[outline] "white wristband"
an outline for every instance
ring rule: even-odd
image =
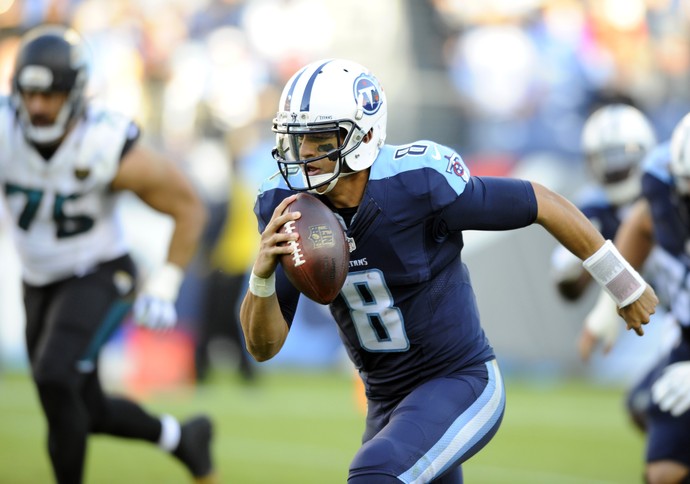
[[[249,282],[249,291],[256,296],[261,297],[269,297],[275,293],[275,273],[271,274],[268,278],[263,278],[255,275],[253,270],[250,275]]]
[[[637,271],[625,260],[611,241],[607,240],[603,246],[583,262],[583,266],[613,299],[620,308],[624,307],[636,301],[644,292],[647,284]]]
[[[167,262],[152,273],[148,278],[143,288],[142,292],[152,295],[164,300],[174,302],[177,298],[184,276],[184,272],[182,268],[173,263]]]

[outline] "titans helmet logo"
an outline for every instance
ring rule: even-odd
[[[362,108],[365,114],[372,115],[376,113],[380,108],[382,104],[381,89],[377,81],[373,76],[366,74],[362,74],[354,81],[354,92],[355,100],[359,100],[361,95],[363,102]]]

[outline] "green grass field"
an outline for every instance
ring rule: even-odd
[[[349,461],[358,447],[364,418],[355,404],[351,377],[340,373],[303,373],[270,371],[262,374],[256,386],[244,385],[231,375],[215,375],[212,383],[197,389],[156,396],[145,403],[149,409],[182,417],[202,410],[211,414],[217,424],[214,455],[222,482],[236,484],[345,483]],[[641,483],[643,439],[627,422],[622,407],[623,389],[599,387],[581,382],[534,384],[507,379],[507,411],[499,433],[484,450],[465,464],[465,481],[470,484],[576,484]],[[0,374],[0,484],[40,484],[52,482],[44,441],[45,426],[32,385],[24,374]],[[181,465],[151,445],[98,436],[91,439],[87,461],[86,482],[91,484],[188,483],[189,479]]]

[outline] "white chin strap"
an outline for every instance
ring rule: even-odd
[[[353,174],[357,172],[349,172],[345,173],[341,173],[338,175],[326,185],[322,186],[318,188],[308,190],[308,193],[323,195],[331,191],[335,186],[339,179]],[[334,174],[328,173],[326,174],[316,175],[309,177],[309,181],[313,185],[317,185],[326,181]],[[303,178],[305,182],[305,185],[308,185],[307,179],[308,175],[302,174]]]

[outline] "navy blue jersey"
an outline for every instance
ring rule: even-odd
[[[649,204],[654,225],[654,238],[659,250],[655,257],[655,270],[660,277],[654,277],[654,287],[661,303],[685,329],[686,338],[690,332],[690,198],[679,196],[674,187],[674,180],[670,172],[670,150],[669,143],[664,143],[651,152],[645,161],[642,182],[642,192]]]
[[[407,145],[383,147],[372,167],[366,191],[346,234],[354,241],[348,277],[338,297],[330,306],[347,352],[362,376],[368,397],[375,400],[405,395],[421,383],[435,377],[446,376],[494,358],[494,352],[480,325],[479,315],[468,271],[460,256],[463,245],[462,230],[506,230],[528,225],[535,220],[537,207],[532,184],[521,180],[471,177],[461,157],[450,149],[426,140]],[[266,226],[277,204],[291,194],[281,176],[274,176],[265,182],[258,197],[255,209],[261,231]],[[278,268],[277,293],[286,320],[291,323],[298,295]]]
[[[689,227],[684,219],[683,198],[676,195],[673,178],[670,172],[670,148],[667,143],[652,152],[645,162],[644,167],[642,188],[644,196],[649,202],[655,227],[655,238],[658,244],[673,256],[683,259],[687,259],[685,247],[690,237]]]

